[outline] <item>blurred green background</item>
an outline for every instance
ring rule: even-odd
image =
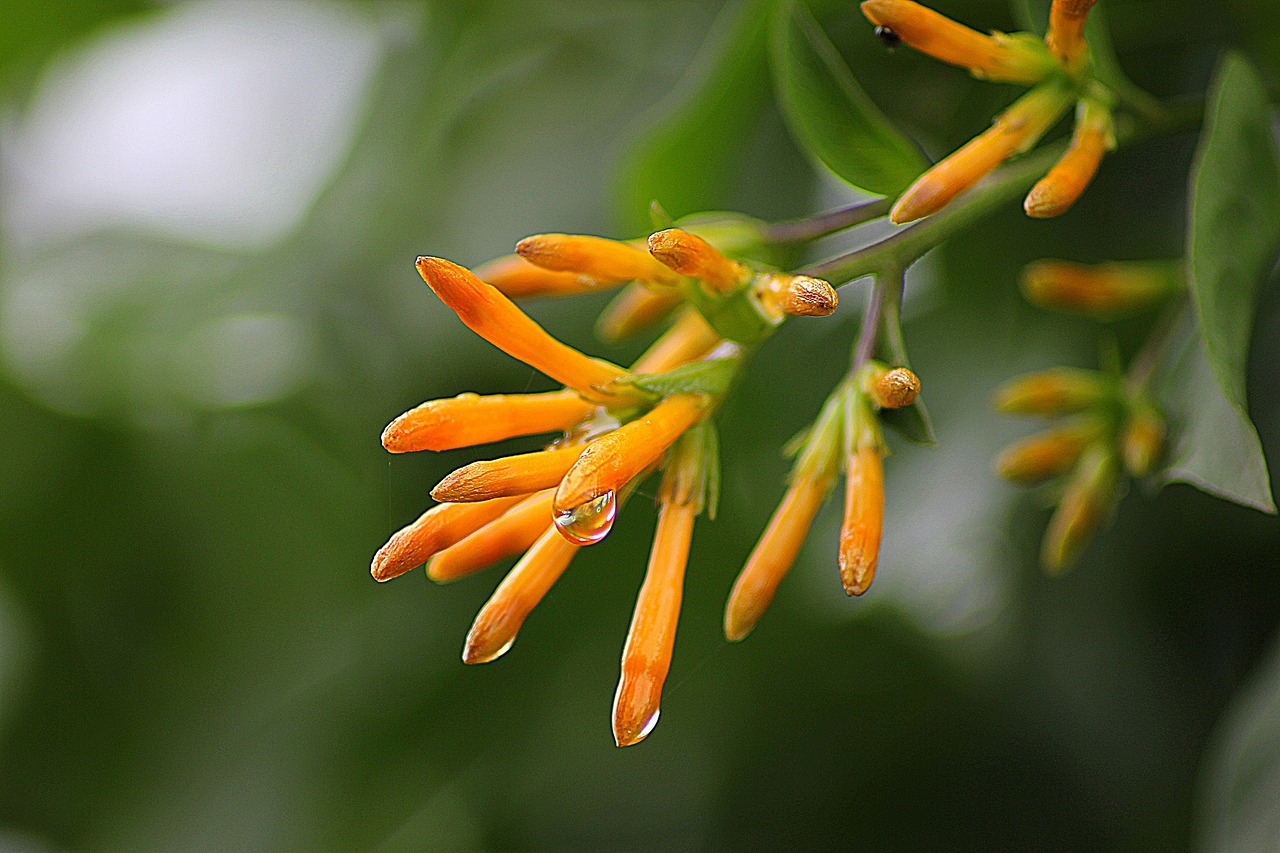
[[[755,634],[732,647],[720,635],[724,596],[780,495],[787,466],[777,449],[816,413],[857,327],[856,287],[833,319],[793,322],[763,349],[721,420],[725,475],[719,519],[699,524],[662,723],[642,746],[618,751],[608,731],[617,664],[655,518],[649,500],[632,501],[608,541],[581,554],[500,662],[472,668],[458,662],[463,636],[499,572],[436,588],[419,572],[380,586],[366,572],[374,549],[427,506],[429,486],[475,451],[390,458],[377,443],[384,423],[433,396],[547,389],[551,383],[469,334],[421,284],[411,262],[423,252],[477,264],[536,231],[639,234],[654,196],[674,214],[731,207],[765,219],[802,215],[852,198],[796,150],[771,100],[759,34],[764,2],[591,0],[154,2],[8,0],[0,8],[0,488],[0,848],[20,850],[201,850],[1274,849],[1280,846],[1280,522],[1181,486],[1126,496],[1113,523],[1066,578],[1046,579],[1035,564],[1048,507],[990,475],[993,452],[1029,428],[989,412],[991,389],[1016,372],[1059,364],[1096,365],[1097,327],[1033,310],[1016,295],[1016,271],[1028,260],[1176,257],[1181,251],[1192,135],[1161,139],[1116,154],[1075,211],[1046,224],[1007,210],[927,258],[910,277],[908,340],[941,436],[938,449],[897,445],[888,466],[888,520],[879,580],[862,600],[844,598],[833,566],[839,502],[820,515],[801,559]],[[1270,0],[1223,2],[1104,0],[1118,52],[1131,77],[1162,97],[1201,93],[1223,45],[1241,45],[1272,83],[1280,73],[1280,14]],[[984,84],[904,49],[886,56],[851,2],[813,6],[872,97],[936,158],[980,130],[1016,90]],[[1269,457],[1280,458],[1280,301],[1273,286],[1258,316],[1250,388],[1252,411]],[[563,339],[620,362],[644,345],[602,347],[589,332],[604,295],[530,304],[530,311]],[[1014,12],[996,0],[957,0],[935,5],[977,27],[1015,29]],[[1142,328],[1116,328],[1126,347]]]

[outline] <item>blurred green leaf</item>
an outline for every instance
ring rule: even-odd
[[[1275,850],[1280,843],[1280,722],[1280,646],[1273,646],[1269,658],[1263,662],[1249,684],[1237,694],[1232,706],[1224,716],[1206,760],[1207,773],[1202,780],[1201,803],[1203,826],[1200,849],[1208,851],[1254,851]]]
[[[1188,334],[1181,352],[1176,355],[1164,377],[1164,401],[1177,420],[1163,480],[1186,482],[1214,495],[1270,513],[1276,513],[1267,470],[1257,432],[1244,412],[1226,398],[1215,380],[1205,353],[1204,343],[1196,334]]]
[[[896,130],[858,84],[847,65],[807,8],[793,0],[781,3],[775,11],[770,34],[770,58],[778,99],[794,136],[802,148],[854,188],[881,195],[896,196],[927,166],[917,146]]]
[[[725,7],[697,62],[706,70],[691,75],[691,86],[675,95],[681,105],[646,131],[623,160],[622,178],[617,193],[617,205],[626,231],[640,233],[650,229],[649,206],[655,199],[676,218],[693,212],[724,206],[727,189],[738,173],[746,151],[743,141],[758,121],[769,94],[766,67],[766,26],[771,0],[743,0]]]
[[[1205,128],[1191,174],[1188,265],[1193,298],[1211,367],[1224,394],[1239,411],[1245,412],[1245,378],[1250,338],[1259,292],[1280,249],[1280,167],[1271,125],[1271,112],[1263,82],[1240,55],[1230,52],[1220,64],[1208,100]]]

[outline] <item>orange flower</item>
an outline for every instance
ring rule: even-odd
[[[723,340],[708,324],[697,310],[691,307],[684,310],[670,329],[653,344],[632,366],[632,372],[638,374],[650,374],[663,373],[704,356]]]
[[[434,506],[409,525],[396,532],[379,550],[372,561],[371,572],[376,581],[385,581],[403,574],[421,564],[435,553],[460,541],[465,537],[497,518],[522,499],[518,497],[507,497],[478,503],[464,504],[447,503]]]
[[[517,244],[517,253],[531,263],[549,270],[571,272],[588,276],[602,282],[615,282],[635,280],[671,285],[678,283],[681,278],[655,259],[646,251],[623,242],[593,236],[551,233],[526,237]]]
[[[681,275],[699,279],[716,292],[727,292],[743,284],[752,273],[749,268],[724,256],[703,238],[677,228],[671,228],[651,235],[648,239],[649,252],[662,264]]]
[[[1126,472],[1135,477],[1143,477],[1150,473],[1163,450],[1166,436],[1166,425],[1164,419],[1151,401],[1141,397],[1131,403],[1130,410],[1121,435],[1121,448]]]
[[[757,299],[767,314],[778,322],[786,316],[811,316],[822,317],[832,315],[838,306],[838,293],[828,282],[811,276],[780,274],[765,274],[758,277],[753,286]]]
[[[1026,485],[1033,485],[1064,473],[1073,467],[1087,446],[1098,438],[1102,432],[1102,425],[1094,419],[1083,419],[1039,434],[1010,445],[998,457],[996,463],[997,473],[1002,477],[1013,482]]]
[[[1056,575],[1074,561],[1090,538],[1105,520],[1115,499],[1117,484],[1117,470],[1115,457],[1105,444],[1099,443],[1091,446],[1069,481],[1061,502],[1050,521],[1042,547],[1041,558],[1046,570]]]
[[[840,536],[839,553],[839,565],[842,582],[848,595],[861,595],[867,590],[875,577],[884,519],[883,452],[878,446],[871,445],[858,448],[849,459],[846,479],[845,512]]]
[[[432,498],[438,501],[459,502],[483,501],[511,495],[526,495],[538,490],[551,488],[557,485],[583,452],[584,447],[580,442],[535,452],[509,456],[498,459],[473,462],[447,475],[431,492]]]
[[[1116,146],[1110,111],[1094,100],[1087,99],[1080,102],[1072,140],[1067,151],[1047,175],[1034,186],[1024,201],[1024,209],[1028,215],[1038,219],[1059,216],[1072,206],[1092,180],[1105,153]]]
[[[676,439],[701,418],[709,401],[702,394],[679,394],[667,398],[645,415],[628,423],[592,442],[565,476],[557,489],[553,506],[557,528],[567,537],[584,545],[593,541],[595,519],[613,500],[617,492],[646,469],[656,463]],[[589,536],[580,535],[583,523],[592,529]]]
[[[432,289],[474,332],[509,354],[582,394],[589,399],[600,401],[610,396],[609,385],[624,375],[621,368],[587,356],[552,337],[505,296],[464,268],[443,259],[423,256],[417,259],[417,269]]]
[[[1087,17],[1096,0],[1054,0],[1051,7],[1049,25],[1045,40],[1049,50],[1053,57],[1072,73],[1079,73],[1087,56],[1087,47],[1084,37],[1084,33]]]
[[[1023,270],[1021,288],[1027,299],[1036,305],[1082,314],[1100,319],[1112,319],[1157,305],[1178,291],[1184,284],[1184,274],[1180,264],[1160,262],[1115,262],[1092,265],[1078,264],[1066,261],[1047,259],[1031,263]]]
[[[846,389],[842,389],[829,398],[814,424],[793,470],[790,484],[734,585],[727,602],[724,623],[725,636],[731,641],[740,641],[749,634],[771,602],[781,581],[789,571],[797,557],[818,510],[830,490],[837,471]]]
[[[487,663],[499,657],[509,650],[529,613],[542,599],[568,566],[579,547],[562,537],[549,523],[546,530],[506,576],[478,614],[467,636],[463,654],[464,664]]]
[[[434,555],[427,564],[427,576],[435,582],[448,582],[485,568],[507,557],[524,552],[547,530],[551,512],[551,500],[555,489],[547,489],[525,499],[499,517]]]
[[[615,696],[613,710],[613,731],[616,744],[621,747],[637,743],[648,735],[658,719],[662,689],[669,671],[681,603],[685,569],[698,507],[696,503],[662,502],[659,509],[659,517],[645,580],[638,595],[622,658],[621,675]]]
[[[920,379],[909,369],[904,367],[888,368],[876,362],[869,362],[863,374],[861,386],[863,392],[872,403],[879,408],[897,409],[912,405],[920,392]]]
[[[596,324],[597,336],[606,341],[618,341],[630,337],[655,325],[683,302],[683,295],[675,288],[653,288],[641,283],[633,283],[626,286],[598,317]]]
[[[1044,45],[1030,37],[997,33],[986,35],[956,22],[933,10],[909,0],[867,0],[860,5],[863,13],[872,23],[890,30],[905,43],[944,62],[966,68],[976,77],[996,81],[1032,84],[1042,80],[1054,71],[1055,66]]]
[[[479,396],[468,392],[453,398],[428,401],[396,418],[383,430],[382,441],[384,448],[394,453],[428,450],[438,451],[494,442],[513,437],[566,430],[584,418],[595,407],[571,390],[537,394]]]
[[[993,406],[999,411],[1006,414],[1056,416],[1082,411],[1096,406],[1113,392],[1112,386],[1100,372],[1060,367],[1023,375],[1008,382],[997,390]]]
[[[473,270],[478,277],[511,298],[524,298],[538,296],[558,296],[573,295],[602,288],[619,282],[602,282],[594,278],[574,272],[563,272],[545,269],[529,262],[518,255],[507,255],[485,263]]]
[[[1060,119],[1072,101],[1072,92],[1066,87],[1050,82],[1033,89],[996,118],[992,127],[931,168],[908,188],[895,204],[890,213],[890,220],[896,224],[907,223],[934,213],[1012,156],[1029,148]]]

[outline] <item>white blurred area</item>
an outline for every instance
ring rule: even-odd
[[[24,110],[0,125],[4,269],[0,287],[0,361],[13,380],[47,405],[64,412],[164,424],[185,410],[253,405],[285,397],[309,382],[316,336],[308,321],[293,314],[297,282],[233,284],[237,263],[278,245],[300,226],[314,202],[349,154],[361,120],[361,107],[393,35],[374,6],[300,0],[195,0],[176,4],[101,33],[49,65]]]
[[[380,58],[380,35],[374,23],[338,4],[279,0],[208,0],[180,4],[131,26],[114,29],[49,68],[28,111],[3,131],[4,218],[7,242],[21,246],[109,227],[142,227],[192,241],[235,248],[261,247],[277,240],[295,226],[351,144],[361,99]]]

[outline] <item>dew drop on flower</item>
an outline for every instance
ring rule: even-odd
[[[555,513],[554,524],[566,539],[578,545],[588,545],[597,543],[605,538],[611,530],[616,516],[617,504],[615,491],[607,491],[599,496],[575,507]]]

